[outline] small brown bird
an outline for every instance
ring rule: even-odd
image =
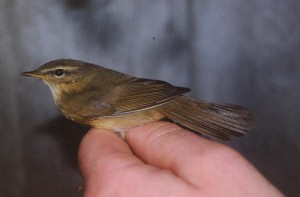
[[[150,122],[157,121],[166,117],[186,127],[199,133],[215,137],[223,140],[227,140],[233,136],[240,137],[247,133],[252,127],[253,118],[251,114],[245,109],[237,105],[217,104],[194,100],[182,95],[190,90],[189,88],[177,87],[163,81],[138,78],[134,77],[96,65],[80,61],[67,59],[59,59],[47,63],[33,71],[21,73],[24,75],[38,78],[48,85],[52,92],[55,103],[64,116],[74,121],[92,126],[92,127],[109,129],[123,136],[125,131],[132,127]]]

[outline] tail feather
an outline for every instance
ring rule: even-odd
[[[229,140],[232,136],[236,137],[240,137],[246,134],[253,126],[253,117],[246,109],[236,105],[221,104],[217,104],[200,101],[196,101],[186,97],[180,96],[168,102],[162,106],[162,114],[176,122],[197,132],[215,137],[224,140]]]

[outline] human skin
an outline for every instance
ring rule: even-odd
[[[110,131],[101,129],[91,129],[82,140],[79,150],[79,160],[81,169],[85,182],[85,186],[84,197],[110,196],[205,196],[227,196],[236,197],[259,196],[269,197],[284,196],[272,185],[242,156],[234,150],[227,146],[198,136],[179,127],[177,125],[166,122],[156,122],[145,125],[136,127],[131,129],[126,132],[126,142]]]

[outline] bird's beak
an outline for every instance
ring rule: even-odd
[[[38,78],[42,79],[43,77],[43,76],[40,72],[35,70],[35,71],[22,72],[21,75],[26,76],[35,77],[33,78]]]

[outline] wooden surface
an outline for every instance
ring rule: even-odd
[[[78,189],[83,183],[77,164],[77,151],[80,140],[87,129],[58,116],[51,94],[47,87],[37,80],[20,77],[19,72],[31,70],[48,61],[59,58],[72,58],[103,65],[135,76],[165,80],[179,86],[192,87],[191,96],[215,102],[234,103],[246,106],[254,113],[256,121],[256,129],[243,139],[236,139],[228,144],[240,152],[249,160],[276,186],[289,196],[298,196],[300,192],[299,184],[300,180],[300,101],[300,25],[300,9],[298,0],[281,1],[277,0],[268,0],[240,1],[236,0],[218,1],[175,0],[171,1],[121,0],[110,1],[82,0],[66,0],[62,1],[30,0],[25,1],[5,0],[0,3],[0,126],[0,196],[83,196]]]

